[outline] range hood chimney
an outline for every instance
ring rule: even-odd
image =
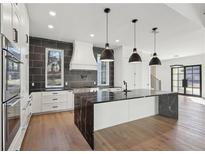
[[[72,58],[70,64],[70,70],[97,70],[97,65],[96,60],[93,53],[93,45],[88,43],[78,41],[74,41],[74,45]]]

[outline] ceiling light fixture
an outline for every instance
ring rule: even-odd
[[[48,25],[48,28],[53,29],[55,27],[52,25]]]
[[[116,40],[114,41],[118,43],[120,41],[121,40]]]
[[[106,41],[105,48],[102,52],[100,59],[101,61],[110,62],[114,61],[114,59],[113,50],[109,48],[108,37],[108,13],[110,12],[110,8],[105,8],[104,11],[106,14]]]
[[[154,33],[154,51],[152,59],[151,59],[149,64],[150,66],[161,65],[161,61],[160,60],[157,56],[156,49],[156,34],[158,33],[157,30],[159,28],[156,27],[152,29],[153,35]]]
[[[129,63],[137,63],[142,61],[140,56],[137,52],[136,45],[136,23],[138,20],[137,19],[133,19],[132,22],[134,25],[134,45],[133,52],[129,59]]]
[[[90,37],[94,37],[95,35],[94,34],[90,34]]]
[[[49,11],[49,15],[54,16],[56,16],[56,13],[53,11]]]

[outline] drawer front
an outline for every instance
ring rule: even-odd
[[[68,109],[68,104],[66,103],[61,102],[63,103],[53,103],[43,104],[42,107],[43,112],[50,111],[61,110]]]
[[[122,91],[122,88],[110,88],[110,91],[113,92],[118,91]]]
[[[69,101],[67,99],[67,95],[63,94],[59,94],[57,95],[44,95],[42,99],[42,103],[44,104],[45,103],[53,103],[60,102],[64,102]]]
[[[68,92],[66,91],[54,91],[50,92],[42,92],[42,96],[47,96],[60,95],[67,95]]]

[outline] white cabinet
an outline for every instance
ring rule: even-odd
[[[41,97],[41,92],[35,92],[31,94],[32,96],[32,113],[37,113],[42,112],[41,105],[42,100]]]
[[[26,103],[24,105],[20,104],[22,105],[21,108],[21,113],[22,117],[21,120],[21,124],[22,128],[26,128],[30,120],[31,116],[31,107],[32,103],[31,105],[32,99],[32,98],[30,95],[28,99],[26,99]]]
[[[74,95],[72,91],[52,91],[48,92],[33,92],[32,95],[32,113],[38,113],[45,112],[58,111],[69,110],[73,110],[74,104],[73,106],[74,100]]]
[[[122,88],[118,87],[120,88],[109,88],[109,91],[112,92],[118,91],[122,91]]]
[[[68,91],[68,102],[67,106],[68,108],[73,110],[74,108],[74,95],[73,91]]]
[[[21,70],[20,74],[21,78],[21,112],[20,110],[21,116],[21,126],[17,134],[12,142],[10,148],[9,146],[9,150],[19,150],[26,130],[31,116],[31,97],[29,97],[29,62],[28,58],[29,52],[29,40],[28,36],[29,32],[29,20],[27,10],[25,4],[21,3],[22,4],[14,3],[2,3],[0,4],[1,10],[1,27],[1,33],[13,44],[16,48],[20,50],[21,54],[21,60],[23,63],[21,66],[20,70]]]
[[[22,20],[26,21],[28,17],[26,18],[24,17],[28,16],[27,10],[24,4],[12,3],[14,4],[8,3],[2,3],[1,6],[1,33],[9,39],[12,43],[16,45],[16,47],[20,49],[20,42],[22,38],[20,36],[22,32],[20,31],[23,29],[27,31],[28,31],[26,24],[28,25],[28,22],[25,23],[25,25],[22,24]],[[20,13],[24,11],[23,15]],[[22,6],[24,7],[19,7]],[[21,17],[22,19],[21,21]],[[27,33],[28,35],[28,32]]]
[[[158,102],[157,97],[153,96],[154,97],[147,97],[132,99],[119,101],[115,101],[107,103],[103,103],[95,104],[94,107],[94,129],[95,131],[116,125],[131,121],[158,114]]]
[[[16,43],[16,47],[19,48],[20,42],[20,35],[19,37],[20,33],[20,28],[21,24],[20,19],[20,13],[19,13],[17,4],[11,4],[13,5],[12,9],[13,7],[12,11],[13,9],[12,14],[12,23],[13,37],[13,41],[15,45]]]
[[[10,41],[13,39],[12,32],[12,4],[10,3],[1,3],[1,33],[5,35]]]

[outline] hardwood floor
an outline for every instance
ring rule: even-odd
[[[198,104],[193,102],[190,98],[181,96],[179,98],[179,117],[178,121],[160,116],[154,116],[134,121],[124,124],[112,127],[107,129],[101,130],[95,133],[95,145],[97,150],[205,150],[205,105]]]
[[[56,151],[79,150],[77,151],[84,150],[91,150],[91,149],[84,138],[83,137],[78,129],[74,124],[73,117],[73,112],[61,112],[59,113],[54,113],[43,115],[38,115],[32,116],[31,120],[22,145],[21,150],[32,151],[40,150],[41,151],[45,150],[48,151]]]
[[[194,103],[195,99],[190,99],[190,97],[186,97],[180,96],[179,103],[179,117],[178,121],[160,116],[154,116],[134,121],[105,129],[95,132],[95,144],[96,150],[205,150],[205,105]],[[73,122],[73,112],[62,112],[60,113],[56,113],[44,115],[33,116],[28,129],[22,145],[22,150],[91,150]]]

